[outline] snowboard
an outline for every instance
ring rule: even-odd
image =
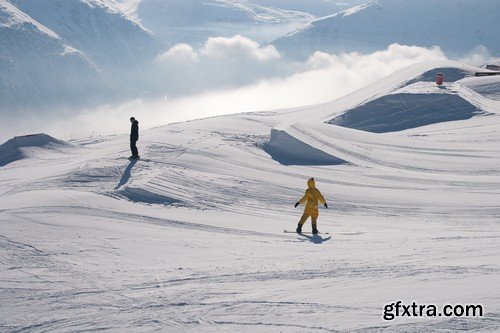
[[[138,161],[151,162],[151,160],[146,158],[139,158],[135,159],[130,157],[118,157],[118,159],[126,159],[131,161],[135,160]]]
[[[298,233],[294,230],[288,230],[284,229],[283,232],[286,233],[292,233],[296,234]],[[312,232],[304,231],[303,231],[299,234],[312,234]],[[329,232],[318,232],[318,234],[330,235],[329,234]]]

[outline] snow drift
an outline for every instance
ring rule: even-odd
[[[338,165],[346,163],[344,160],[328,154],[305,143],[295,138],[284,131],[273,129],[272,128],[269,142],[263,145],[263,149],[276,161],[283,165]]]
[[[4,166],[10,163],[30,156],[30,152],[37,148],[46,149],[52,149],[70,146],[68,143],[54,138],[46,134],[41,133],[39,134],[35,134],[15,137],[0,145],[0,166]]]

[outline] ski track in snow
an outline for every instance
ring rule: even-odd
[[[323,123],[357,104],[399,89],[403,78],[411,80],[429,67],[404,71],[341,100],[311,108],[215,117],[142,131],[139,148],[144,160],[128,161],[127,135],[78,140],[56,150],[36,146],[24,152],[26,157],[0,168],[0,330],[7,332],[138,331],[166,331],[407,332],[454,331],[491,332],[500,330],[499,262],[500,180],[500,135],[497,102],[458,88],[469,101],[483,105],[491,114],[378,135]],[[274,127],[311,147],[348,162],[340,165],[281,165],[262,149]],[[424,318],[404,317],[383,321],[383,306],[399,300],[435,305],[478,303],[485,307],[484,318]],[[285,234],[281,230],[294,228],[303,210],[292,206],[304,193],[306,179],[312,176],[327,199],[330,209],[320,208],[319,229],[331,234],[318,236]],[[490,89],[475,81],[465,80],[492,94]],[[286,139],[279,148],[286,150]]]

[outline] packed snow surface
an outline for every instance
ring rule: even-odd
[[[408,67],[377,83],[331,103],[304,108],[224,116],[168,125],[142,131],[138,145],[142,160],[128,161],[128,134],[70,141],[71,146],[45,151],[0,167],[0,330],[6,332],[141,331],[282,332],[494,332],[500,330],[500,205],[500,108],[497,100],[485,97],[457,81],[444,88],[457,91],[439,96],[458,96],[482,111],[467,119],[446,121],[381,134],[324,123],[351,109],[386,96],[399,96],[403,102],[425,88],[434,91],[427,83],[413,80],[433,68],[458,67],[455,63],[425,64]],[[398,301],[426,304],[482,304],[484,317],[398,317],[391,321],[383,321],[383,306]],[[331,233],[314,236],[283,233],[283,229],[293,230],[303,210],[292,206],[304,193],[308,177],[314,177],[330,208],[320,208],[318,230]],[[302,156],[336,158],[344,163],[281,163],[266,152],[266,145],[274,144],[293,162],[302,162]],[[309,220],[303,230],[310,230]]]

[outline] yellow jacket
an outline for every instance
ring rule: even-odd
[[[315,183],[314,178],[310,178],[307,182],[308,188],[305,192],[304,196],[298,202],[305,205],[304,213],[311,216],[318,216],[318,203],[325,204],[326,200],[325,199],[319,190],[315,187]]]

